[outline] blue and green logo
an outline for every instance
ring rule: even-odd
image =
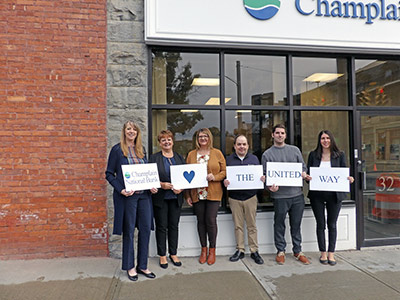
[[[244,0],[244,5],[248,13],[255,18],[261,20],[267,20],[271,18],[279,11],[280,5],[280,0]]]

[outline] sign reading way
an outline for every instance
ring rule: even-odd
[[[349,168],[341,168],[337,167],[331,168],[324,168],[310,167],[310,176],[313,178],[310,181],[310,190],[327,191],[346,192],[350,192],[350,181],[347,179],[349,175]]]

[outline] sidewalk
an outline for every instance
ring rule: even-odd
[[[125,272],[120,271],[120,260],[108,258],[80,258],[20,261],[0,261],[0,300],[11,300],[27,299],[42,300],[73,300],[92,300],[104,299],[108,300],[155,299],[239,299],[256,300],[272,299],[285,300],[294,299],[298,300],[307,299],[329,300],[334,299],[360,299],[365,300],[400,299],[400,247],[367,248],[360,251],[341,251],[336,253],[338,263],[335,267],[319,264],[319,253],[306,253],[313,264],[306,266],[297,261],[288,252],[285,265],[276,265],[274,255],[262,255],[265,261],[264,265],[256,265],[248,255],[242,260],[235,263],[229,262],[228,256],[218,256],[214,266],[200,265],[195,257],[182,257],[183,267],[175,267],[170,263],[168,269],[161,269],[158,265],[158,258],[149,258],[149,267],[158,277],[152,280],[139,275],[139,282],[129,282]]]

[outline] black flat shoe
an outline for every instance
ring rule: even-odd
[[[319,259],[320,263],[325,265],[328,264],[328,259],[325,259],[325,260],[320,257]]]
[[[146,273],[140,269],[137,268],[136,270],[138,274],[141,274],[148,278],[152,279],[156,278],[156,276],[153,272],[147,273]]]
[[[330,260],[328,258],[328,264],[332,266],[336,265],[338,263],[336,261]]]
[[[264,261],[260,255],[259,255],[258,251],[255,252],[250,254],[252,255],[250,256],[255,262],[256,263],[260,265],[264,263]]]
[[[133,281],[137,281],[138,279],[138,275],[137,274],[132,276],[132,275],[129,274],[129,271],[127,271],[127,275],[129,279],[129,280]]]
[[[228,259],[232,262],[235,262],[239,260],[239,259],[243,259],[245,255],[244,252],[242,252],[238,250]]]
[[[177,266],[178,267],[182,265],[181,261],[174,261],[171,256],[170,254],[169,257],[174,266]]]
[[[160,262],[159,264],[161,268],[166,269],[168,268],[168,263],[163,264]]]

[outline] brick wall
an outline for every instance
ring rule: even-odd
[[[0,259],[21,259],[84,256],[104,256],[108,254],[108,243],[105,168],[107,155],[106,104],[106,0],[1,0],[0,8]]]

